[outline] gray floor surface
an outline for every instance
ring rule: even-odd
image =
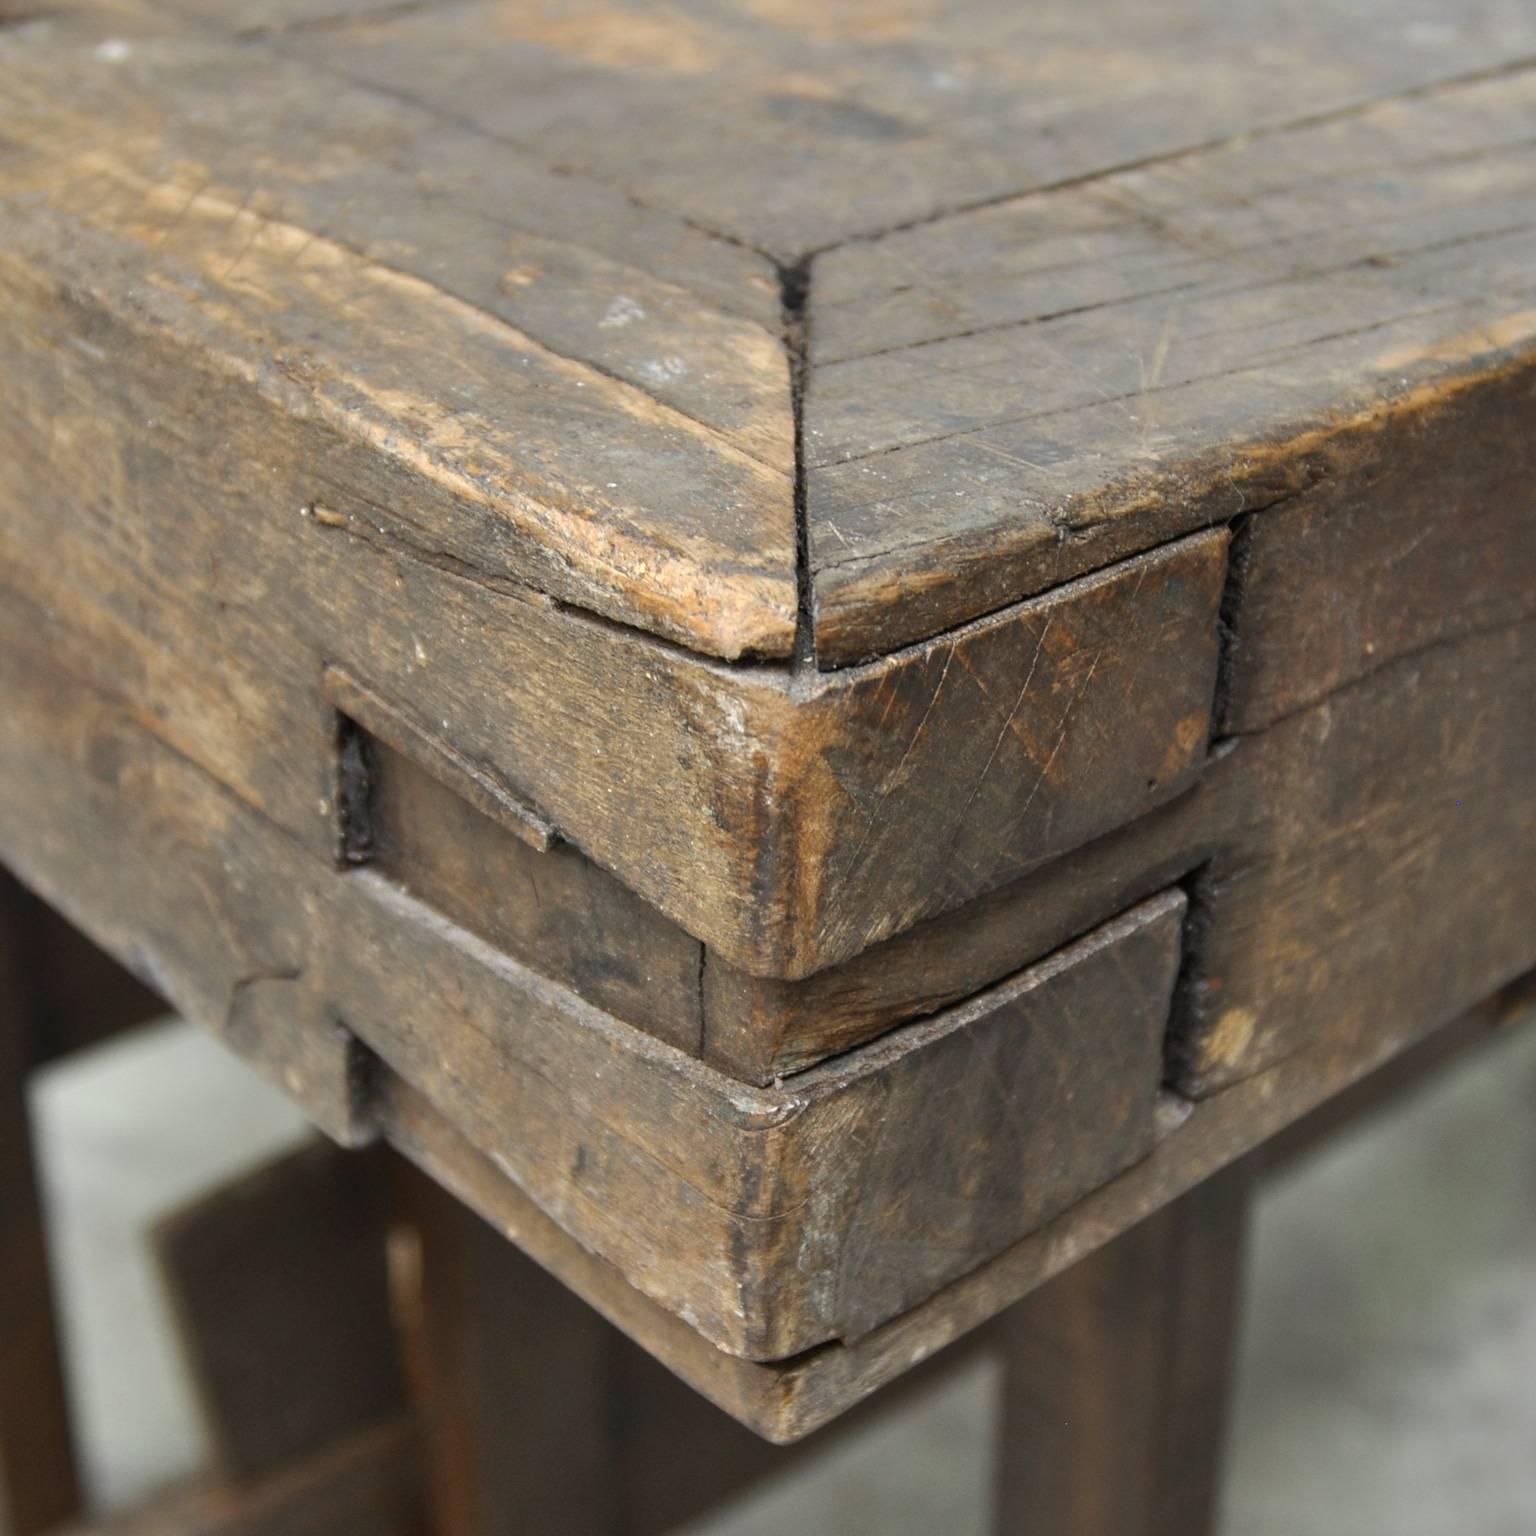
[[[1258,1214],[1224,1527],[1229,1536],[1536,1536],[1536,1029],[1527,1029],[1481,1052],[1394,1112],[1324,1149],[1266,1189]],[[292,1143],[303,1133],[297,1114],[206,1037],[171,1023],[47,1073],[36,1091],[48,1189],[62,1265],[71,1370],[82,1407],[91,1491],[104,1508],[128,1504],[197,1464],[203,1444],[140,1234],[156,1216]],[[990,1365],[978,1362],[916,1406],[690,1529],[689,1536],[982,1534],[992,1449],[988,1426],[998,1382]]]

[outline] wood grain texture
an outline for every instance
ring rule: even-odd
[[[948,626],[971,613],[1179,531],[1282,501],[1325,477],[1345,478],[1361,452],[1384,458],[1429,435],[1446,400],[1479,376],[1529,364],[1536,328],[1531,282],[1536,74],[1521,71],[1254,137],[849,246],[817,260],[812,282],[813,364],[806,404],[808,510],[819,656],[844,661]]]
[[[800,1434],[1536,963],[1529,843],[1536,826],[1531,515],[1532,18],[1503,0],[1460,22],[1402,6],[1189,7],[1179,28],[1134,7],[915,6],[826,22],[799,5],[692,6],[675,17],[575,0],[539,10],[487,0],[333,19],[275,0],[242,40],[211,10],[120,2],[0,31],[0,356],[18,408],[0,416],[0,679],[14,732],[0,743],[0,850],[115,951],[246,1052],[340,1137],[392,1136],[775,1436]],[[384,744],[358,844],[341,709]],[[926,113],[927,68],[963,84]],[[519,901],[524,875],[552,896],[548,913]]]
[[[188,370],[177,349],[78,303],[79,291],[8,270],[5,324],[9,367],[26,379],[27,418],[8,422],[3,476],[7,572],[29,571],[31,600],[72,614],[57,641],[76,667],[132,698],[156,730],[279,825],[329,858],[334,851],[333,710],[321,693],[322,666],[335,662],[462,760],[486,765],[579,846],[591,848],[657,906],[750,957],[787,921],[783,900],[758,906],[748,889],[759,852],[739,839],[790,708],[781,682],[770,676],[727,674],[616,627],[598,625],[522,587],[488,582],[378,532],[352,462],[325,468],[328,442],[242,385]],[[218,420],[225,450],[207,454],[198,423]],[[250,464],[262,465],[258,515],[250,515]],[[121,361],[103,370],[99,351]]]
[[[368,19],[299,44],[340,73],[377,84],[640,199],[785,259],[958,209],[1411,89],[1536,53],[1536,24],[1516,0],[1501,0],[1454,19],[1426,0],[1400,5],[1321,0],[1300,17],[1256,4],[1185,0],[1175,13],[1151,12],[1129,0],[1103,0],[1089,10],[1058,3],[1025,9],[988,0],[906,0],[825,7],[803,0],[708,1],[662,12],[624,0],[566,0],[532,9],[516,0],[470,1]]]
[[[1211,530],[1126,561],[931,642],[825,682],[795,720],[784,796],[803,813],[764,825],[762,836],[793,839],[782,851],[798,876],[796,896],[809,941],[786,974],[806,975],[831,958],[845,959],[926,916],[949,909],[1149,810],[1191,784],[1205,763],[1219,652],[1218,611],[1226,568],[1226,530]]]
[[[1536,616],[1536,376],[1520,374],[1460,392],[1424,416],[1417,431],[1362,451],[1346,474],[1328,477],[1284,507],[1250,520],[1243,529],[1232,591],[1230,665],[1220,735],[1251,734],[1359,680],[1395,659]]]
[[[710,952],[703,972],[703,1059],[742,1079],[765,1084],[976,993],[1091,929],[1108,912],[1185,881],[1215,852],[1226,832],[1225,807],[1212,811],[1210,797],[1194,789],[1118,830],[1070,852],[966,905],[927,920],[845,962],[795,982],[750,976]]]
[[[415,1419],[423,1435],[436,1536],[658,1536],[666,1536],[721,1509],[755,1483],[782,1479],[892,1418],[994,1341],[990,1330],[980,1330],[962,1347],[904,1377],[900,1384],[800,1447],[774,1446],[715,1407],[438,1184],[402,1160],[397,1163],[397,1242],[409,1231],[398,1302],[413,1364]],[[687,1447],[686,1467],[679,1465],[678,1447]]]
[[[556,173],[394,100],[326,80],[265,50],[176,33],[129,42],[131,68],[105,68],[91,36],[20,33],[5,55],[7,140],[6,187],[13,197],[45,186],[60,236],[89,265],[84,287],[151,317],[163,339],[335,434],[374,463],[380,504],[430,520],[415,542],[489,577],[510,577],[720,655],[788,653],[794,627],[793,431],[773,269],[762,259],[635,208],[621,194],[570,188]],[[708,292],[740,289],[731,313]],[[691,247],[704,277],[690,282]]]
[[[841,665],[921,639],[1126,554],[1301,490],[1357,437],[1415,417],[1462,380],[1528,361],[1533,22],[1513,0],[1450,21],[1434,9],[1316,4],[1298,26],[1257,5],[1188,5],[1184,25],[1168,27],[1133,8],[924,3],[828,26],[803,5],[696,6],[665,24],[629,4],[574,0],[537,12],[496,0],[319,13],[301,1],[262,8],[240,34],[211,6],[111,6],[71,29],[17,28],[10,74],[29,125],[11,174],[49,183],[57,211],[152,262],[155,311],[185,345],[333,424],[376,460],[384,507],[427,494],[427,544],[451,557],[725,657],[789,655],[799,621],[821,664]],[[798,459],[806,474],[810,611],[798,618],[792,493]],[[102,69],[100,26],[136,15],[135,39],[130,70]],[[791,387],[800,335],[810,340],[802,411]]]
[[[1092,1254],[1016,1306],[1001,1322],[1005,1401],[997,1441],[995,1530],[1001,1536],[1212,1536],[1216,1529],[1227,1415],[1235,1363],[1252,1170],[1241,1161],[1209,1179]]]
[[[708,1347],[694,1330],[625,1283],[614,1268],[575,1243],[418,1094],[389,1074],[381,1083],[381,1099],[397,1145],[494,1224],[706,1396],[768,1438],[784,1444],[799,1440],[990,1320],[1038,1287],[1388,1061],[1411,1041],[1395,1038],[1350,1044],[1332,1055],[1307,1047],[1251,1079],[1215,1094],[1179,1120],[1151,1157],[1005,1253],[854,1344],[830,1344],[776,1365],[744,1361]],[[1536,1024],[1530,977],[1474,1009],[1486,1028],[1529,1028]]]
[[[347,857],[368,865],[498,948],[626,1021],[742,1079],[763,1086],[978,992],[1090,930],[1108,913],[1186,878],[1215,846],[1178,798],[1138,819],[1130,828],[1073,851],[979,899],[906,930],[849,961],[796,981],[754,977],[686,935],[567,844],[530,848],[525,824],[491,814],[467,794],[460,770],[433,757],[428,769],[364,733],[360,748],[363,779],[355,787],[362,841]]]
[[[1190,973],[1176,1071],[1186,1090],[1199,1093],[1276,1059],[1308,1038],[1337,1045],[1400,1019],[1448,1017],[1536,961],[1536,937],[1528,918],[1536,891],[1527,850],[1536,827],[1536,710],[1536,509],[1531,488],[1531,430],[1536,401],[1529,382],[1514,378],[1469,391],[1427,418],[1423,434],[1249,523],[1239,534],[1227,614],[1231,632],[1223,709],[1227,742],[1204,787],[1233,810],[1196,896],[1204,936]]]
[[[440,780],[378,742],[369,746],[369,866],[498,948],[620,1018],[695,1056],[702,1027],[699,989],[704,947],[571,847],[559,842],[541,854],[519,836],[495,825]]]
[[[335,1083],[292,1050],[297,1039],[345,1067],[349,1133],[381,1131],[376,1057],[434,1101],[556,1220],[725,1349],[771,1359],[874,1327],[1049,1218],[1149,1150],[1156,1136],[1163,1035],[1180,947],[1181,894],[1159,895],[978,997],[765,1091],[736,1083],[546,982],[368,869],[348,873],[302,849],[140,725],[122,704],[59,668],[6,609],[0,681],[16,729],[0,748],[0,844],[9,860],[113,950],[133,959],[183,1013],[219,1031],[319,1117],[335,1112]],[[110,840],[120,856],[103,866],[90,850]]]
[[[1529,621],[1406,656],[1254,736],[1238,738],[1218,766],[1232,793],[1252,807],[1241,831],[1209,864],[1200,903],[1210,910],[1172,1063],[1175,1079],[1185,1091],[1201,1096],[1309,1044],[1345,1054],[1357,1040],[1448,1018],[1536,962],[1536,864],[1528,855],[1536,828],[1536,709],[1536,622]]]
[[[678,924],[751,973],[806,975],[1128,819],[1186,785],[1201,763],[1211,702],[1224,534],[1200,534],[986,618],[948,638],[833,676],[717,666],[443,558],[384,511],[374,465],[324,426],[193,360],[144,314],[110,314],[89,295],[122,250],[71,239],[37,200],[20,200],[0,273],[8,370],[24,381],[24,411],[6,420],[0,474],[7,570],[27,573],[28,600],[70,615],[58,638],[74,669],[133,701],[159,734],[308,846],[334,852],[333,715],[320,693],[323,668],[338,667],[446,757],[475,767]],[[216,421],[221,445],[211,452],[202,433]],[[968,770],[933,779],[941,760]]]

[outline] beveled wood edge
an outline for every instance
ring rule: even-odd
[[[1473,1042],[1505,1029],[1536,1026],[1536,972],[1517,979],[1456,1019],[1408,1036],[1330,1056],[1306,1051],[1195,1106],[1170,1099],[1170,1119],[1179,1120],[1151,1156],[1038,1231],[904,1315],[855,1340],[826,1344],[789,1360],[762,1364],[727,1355],[625,1282],[614,1268],[577,1244],[451,1127],[421,1095],[391,1074],[380,1081],[377,1105],[387,1140],[717,1406],[772,1442],[789,1445],[825,1425],[886,1384],[988,1321],[1054,1276],[1220,1169],[1263,1144],[1412,1047],[1447,1030],[1461,1031]]]
[[[328,663],[322,668],[321,693],[341,714],[360,725],[462,797],[476,809],[538,852],[547,852],[559,836],[554,826],[491,770],[462,756],[440,735],[433,733],[381,698],[340,666]],[[345,798],[339,791],[338,804]]]
[[[230,303],[232,264],[220,258],[197,280],[208,288],[196,304],[168,309],[153,323],[186,353],[256,385],[292,416],[317,414],[397,474],[401,504],[416,485],[446,492],[492,526],[490,545],[474,549],[445,534],[439,551],[487,579],[501,579],[720,664],[792,657],[798,620],[790,358],[774,325],[727,314],[700,296],[699,309],[726,328],[708,347],[676,341],[699,377],[727,366],[743,328],[762,340],[783,462],[757,456],[740,435],[695,417],[645,381],[565,351],[421,273],[392,265],[375,243],[284,220],[224,194],[217,175],[200,185],[115,156],[135,143],[138,125],[128,124],[82,154],[68,139],[91,119],[78,105],[81,82],[67,71],[122,35],[143,38],[142,53],[179,50],[294,76],[321,101],[343,93],[389,103],[379,92],[267,37],[200,15],[120,3],[110,8],[64,7],[35,45],[23,35],[19,49],[52,50],[53,94],[62,116],[40,128],[37,142],[61,152],[47,177],[56,212],[69,208],[65,187],[81,170],[94,179],[101,222],[85,232],[118,234],[101,189],[116,176],[136,214],[188,227],[185,215],[206,211],[211,225],[234,237],[243,273],[270,261],[267,276],[281,290],[297,263],[325,251],[310,280],[336,259],[370,275],[335,312],[354,310],[360,287],[386,291],[398,312],[415,316],[438,346],[422,345],[417,354],[453,357],[474,333],[499,333],[551,368],[572,423],[601,396],[609,432],[633,431],[653,472],[637,506],[597,462],[545,478],[516,436],[518,368],[498,380],[507,394],[481,419],[478,465],[459,467],[409,417],[455,415],[441,404],[448,386],[424,381],[411,411],[372,419],[354,403],[340,407],[318,380],[329,373],[358,381],[371,343],[387,328],[358,314],[345,345],[330,347],[307,335],[307,382],[271,364],[278,337],[220,327],[240,306]],[[125,269],[95,286],[95,299],[120,314],[141,313],[147,288]],[[187,108],[146,71],[125,92],[174,124]],[[713,525],[691,531],[676,520],[688,485],[722,503]],[[695,454],[683,483],[667,484],[666,445],[689,441]],[[645,210],[679,238],[712,250],[719,243],[676,216]],[[771,284],[775,266],[764,254],[739,246],[736,254],[755,279]],[[752,520],[752,539],[715,539],[735,516]],[[268,182],[277,183],[280,144],[275,133],[265,143]],[[511,489],[495,494],[484,463],[496,463]],[[150,237],[150,262],[166,260],[164,231]],[[395,100],[390,110],[421,120],[424,110]],[[486,143],[460,126],[448,128],[485,153]],[[707,488],[712,475],[734,487],[729,498]],[[189,158],[186,145],[166,145],[168,159]],[[204,334],[208,316],[222,309],[222,320]]]
[[[1424,355],[1432,368],[1363,402],[1346,403],[1332,419],[1282,424],[1275,433],[1162,467],[1151,477],[1107,480],[1079,499],[1089,512],[1076,527],[1065,517],[1059,535],[1042,541],[1036,530],[997,527],[938,534],[915,543],[925,560],[921,569],[904,569],[881,557],[855,577],[838,565],[815,569],[807,547],[808,523],[815,515],[812,473],[802,442],[807,418],[803,386],[792,389],[784,402],[796,444],[792,479],[800,486],[785,570],[774,569],[773,581],[799,602],[777,601],[760,627],[712,625],[684,599],[671,601],[666,621],[656,613],[604,612],[601,586],[562,595],[545,574],[514,572],[508,577],[596,622],[632,626],[647,639],[720,666],[795,677],[846,670],[952,634],[960,628],[1189,533],[1231,522],[1230,499],[1286,481],[1277,498],[1286,501],[1307,489],[1311,460],[1381,431],[1470,386],[1534,365],[1529,325],[1472,356]],[[277,46],[291,32],[301,39],[310,22],[235,29],[197,11],[168,14],[158,6],[119,3],[105,12],[66,7],[63,18],[79,27],[132,26],[159,38],[185,35],[205,43],[266,49],[273,59],[302,66],[341,89],[376,92],[381,88],[304,56],[301,46]],[[852,234],[798,254],[774,252],[737,239],[729,243],[776,271],[781,290],[786,363],[805,385],[815,376],[804,335],[814,318],[810,277],[816,259],[871,248],[914,227],[904,223]],[[1243,145],[1247,133],[1174,147],[1145,162],[1106,165],[1065,183],[1023,187],[978,206],[937,207],[916,225],[950,224],[1006,204],[1066,193],[1156,165],[1194,160]],[[1530,60],[1514,58],[1493,67],[1433,79],[1419,87],[1355,101],[1334,115],[1353,118],[1417,98],[1465,89],[1530,68]],[[1263,127],[1257,137],[1268,138],[1314,126],[1306,117]],[[936,613],[914,623],[902,614],[916,596],[936,602]],[[741,573],[695,569],[694,600],[712,578],[730,583]],[[677,214],[662,215],[703,240],[714,238]],[[1266,510],[1261,493],[1247,510]],[[367,7],[345,19],[367,20]]]
[[[306,545],[292,546],[278,519],[251,519],[250,551],[273,576],[293,578],[283,561],[311,561],[341,583],[322,605],[306,590],[299,636],[278,628],[245,659],[273,671],[294,641],[314,650],[314,706],[319,706],[321,664],[345,662],[353,678],[433,738],[418,745],[495,771],[509,793],[681,927],[754,975],[799,976],[823,968],[1130,820],[1197,774],[1210,715],[1206,671],[1214,670],[1224,528],[1205,530],[1147,551],[856,671],[815,675],[733,668],[511,584],[468,581],[418,551],[407,558],[414,592],[429,593],[445,633],[460,612],[510,621],[487,668],[472,658],[459,673],[460,699],[436,739],[433,678],[408,657],[363,647],[358,607],[377,611],[393,544],[374,545],[360,511],[346,530],[317,526],[308,473],[297,470],[318,448],[304,435],[292,446],[290,509]],[[976,714],[963,654],[947,674],[955,649],[988,654],[985,688],[1014,687],[1053,623],[1046,674],[1084,604],[1083,657],[1083,707],[1040,700],[1023,701],[1010,730],[972,743],[968,772],[932,810],[927,869],[913,869],[902,893],[892,889],[906,850],[891,847],[911,781],[945,729]],[[139,347],[151,330],[70,287],[65,307],[58,291],[71,272],[48,238],[42,252],[16,256],[18,334],[26,335],[32,305],[71,335],[83,322],[75,304],[113,330],[114,346],[155,353],[157,370],[139,382],[147,399],[189,388],[195,355],[181,338]],[[1140,578],[1188,561],[1203,573],[1175,641],[1117,646],[1123,630],[1142,632],[1157,616]],[[289,798],[253,792],[219,753],[217,772],[278,823],[314,844],[334,834]],[[244,384],[229,384],[232,419],[259,434],[299,422]],[[632,782],[607,748],[625,738],[643,742],[650,779]],[[1076,758],[1111,725],[1121,732],[1098,773]],[[555,720],[536,690],[559,687],[570,693],[569,730]],[[1023,822],[1015,847],[983,854],[998,820]],[[281,713],[312,708],[307,680],[299,698],[285,681]],[[878,830],[845,815],[850,800],[877,814]],[[109,443],[140,429],[107,413]],[[218,523],[233,515],[220,498],[197,511]],[[121,690],[111,656],[91,670]],[[1086,654],[1090,642],[1107,659],[1095,682]],[[315,541],[346,541],[346,555],[319,552]],[[1013,772],[1020,751],[1030,753],[1034,773]],[[976,859],[941,858],[949,842]],[[520,686],[495,687],[498,666]],[[1142,673],[1109,687],[1113,670]],[[28,498],[47,507],[42,484]],[[1066,746],[1055,780],[1047,772]]]

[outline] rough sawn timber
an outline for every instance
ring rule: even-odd
[[[315,422],[280,410],[248,383],[194,370],[163,329],[105,315],[89,297],[93,266],[118,256],[73,232],[69,277],[45,251],[65,235],[34,203],[16,202],[0,274],[9,365],[23,382],[21,412],[4,425],[7,571],[27,570],[35,597],[71,614],[63,644],[107,684],[133,678],[158,729],[276,823],[329,856],[333,717],[320,687],[324,665],[334,662],[462,758],[481,764],[571,841],[685,928],[751,972],[804,975],[1135,815],[1188,783],[1201,762],[1211,710],[1225,537],[1218,531],[1149,554],[870,667],[807,682],[775,669],[731,670],[586,617],[523,587],[488,581],[381,534],[366,463],[344,455]],[[969,766],[969,778],[930,776],[937,759]],[[927,828],[915,862],[907,817],[920,813]],[[995,723],[985,735],[972,725],[978,707]],[[217,422],[218,452],[202,439]]]
[[[1178,9],[913,3],[826,18],[791,0],[692,5],[667,27],[638,4],[265,0],[238,23],[203,0],[116,0],[0,27],[0,374],[0,690],[0,855],[296,1096],[340,1140],[393,1139],[734,1411],[776,1437],[804,1432],[1536,965],[1531,837],[1536,824],[1536,464],[1532,204],[1536,29],[1527,6],[1313,5],[1306,24],[1255,3]]]
[[[757,249],[730,209],[747,186],[761,211],[764,176],[692,179],[712,209],[674,203],[691,136],[678,132],[633,177],[596,162],[506,84],[528,68],[664,112],[728,99],[748,151],[824,139],[843,199],[869,172],[854,125],[881,123],[889,44],[948,69],[957,45],[923,4],[894,21],[822,29],[797,8],[749,19],[704,8],[708,48],[660,37],[628,8],[568,7],[542,31],[518,7],[482,2],[393,15],[277,8],[232,42],[212,12],[123,5],[8,32],[8,185],[35,264],[77,297],[247,396],[233,415],[269,414],[242,461],[268,464],[267,508],[313,509],[313,528],[497,592],[516,613],[517,583],[558,603],[499,678],[559,675],[568,602],[722,657],[788,655],[798,630],[823,665],[895,649],[891,663],[920,669],[931,654],[900,647],[1169,538],[1344,474],[1358,439],[1419,432],[1425,410],[1527,352],[1528,19],[1511,6],[1453,26],[1325,6],[1294,47],[1287,112],[1252,51],[1274,20],[1246,6],[1146,46],[1151,91],[1111,120],[1083,109],[1082,19],[1064,13],[1031,70],[1064,116],[1029,142],[1060,169],[961,197],[916,183],[904,227],[831,227],[804,246]],[[612,663],[560,677],[560,706],[582,717],[624,715],[630,752],[616,760],[587,742],[580,784],[543,766],[572,733],[540,728],[549,696],[442,714],[396,676],[359,678],[522,794],[533,812],[732,964],[757,975],[803,976],[1020,872],[1033,852],[912,871],[925,902],[868,910],[887,880],[848,804],[899,811],[885,793],[913,764],[861,756],[859,697],[774,665],[712,671],[691,654],[635,646],[628,658],[667,695],[628,690]],[[919,138],[952,151],[1008,121],[1029,21],[962,6],[974,72],[993,72],[992,117],[928,101]],[[1065,787],[1067,839],[1106,832],[1142,810],[1104,775],[1132,754],[1115,740]],[[796,336],[803,338],[809,608],[797,614],[794,501]],[[1123,693],[1151,714],[1108,726],[1177,744],[1191,703],[1140,679]],[[829,69],[864,104],[803,110],[765,60]],[[823,712],[849,720],[861,778],[823,772]],[[956,773],[950,815],[990,828],[998,814]],[[946,850],[952,837],[943,810],[904,839],[909,850]],[[869,137],[867,154],[911,167],[912,136]],[[1026,751],[1057,774],[1047,699]],[[1060,813],[999,763],[1041,825]],[[1021,390],[1029,394],[1030,442],[1005,441]],[[134,419],[184,419],[187,409],[146,395]],[[1173,81],[1216,78],[1193,116]],[[463,640],[463,622],[424,650],[432,670]],[[1181,673],[1193,687],[1210,653],[1192,640]],[[397,608],[397,633],[430,605],[410,593]],[[814,249],[808,294],[783,274]],[[636,721],[645,727],[661,759],[635,761]],[[772,172],[812,209],[816,185]],[[714,97],[733,70],[768,72]],[[1091,699],[1072,733],[1095,738]],[[194,433],[181,460],[215,456]],[[1147,662],[1125,614],[1125,651]],[[677,694],[704,706],[677,719]]]
[[[549,984],[366,867],[349,873],[320,862],[139,723],[130,707],[97,684],[74,677],[31,638],[47,627],[11,601],[0,627],[0,689],[14,727],[0,743],[0,844],[25,880],[136,969],[185,1015],[213,1029],[292,1095],[336,1138],[359,1143],[379,1133],[378,1076],[387,1067],[425,1094],[554,1219],[724,1350],[761,1358],[787,1357],[830,1338],[869,1330],[1029,1231],[1149,1152],[1158,1135],[1164,1035],[1179,956],[1183,893],[1159,894],[997,987],[766,1090],[740,1084]]]

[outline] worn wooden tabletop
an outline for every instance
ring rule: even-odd
[[[387,3],[383,0],[99,0],[0,23],[0,583],[0,854],[22,877],[287,1088],[338,1138],[393,1140],[715,1399],[773,1437],[801,1435],[1456,1014],[1500,995],[1536,958],[1536,15],[1526,3],[1060,4]]]

